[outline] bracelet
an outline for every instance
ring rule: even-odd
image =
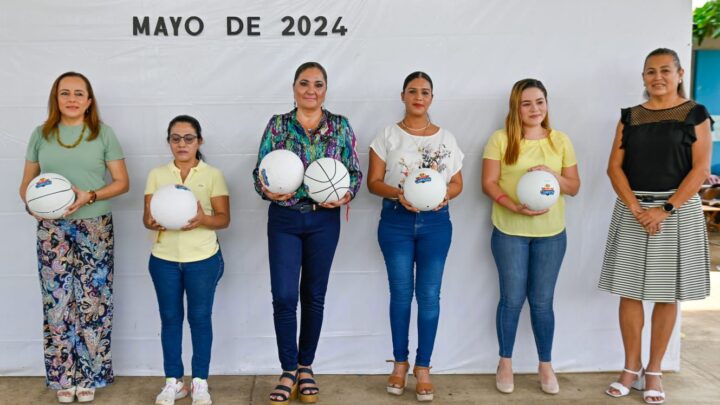
[[[502,194],[495,198],[495,202],[499,204],[502,199],[508,197],[507,194],[503,194],[505,193]]]
[[[86,204],[88,205],[92,205],[96,200],[97,199],[97,195],[95,191],[93,190],[91,190],[87,192],[90,194],[90,198]]]

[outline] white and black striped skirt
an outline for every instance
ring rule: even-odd
[[[617,199],[612,216],[599,284],[599,288],[614,294],[633,299],[657,302],[669,302],[704,299],[710,292],[710,258],[706,227],[699,196],[695,195],[668,217],[661,225],[661,230],[657,235],[650,236],[634,217],[631,212],[620,199]],[[644,208],[662,206],[675,191],[663,192],[647,192],[633,191],[637,197],[646,197],[639,203]]]

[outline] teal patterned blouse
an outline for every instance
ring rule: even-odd
[[[255,188],[259,195],[266,199],[262,191],[258,168],[264,156],[276,149],[285,149],[293,152],[300,157],[306,170],[310,163],[320,158],[331,157],[343,163],[348,170],[350,177],[350,191],[353,197],[357,194],[362,180],[362,175],[356,150],[356,137],[346,117],[333,114],[323,109],[323,116],[317,128],[308,137],[296,117],[296,109],[285,114],[274,115],[270,120],[263,134],[259,149],[257,162],[253,174]],[[299,200],[308,198],[307,190],[303,184],[298,189],[294,197],[286,201],[272,201],[282,206],[291,206],[296,204]]]

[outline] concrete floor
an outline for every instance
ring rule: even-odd
[[[713,295],[706,300],[683,304],[681,373],[666,373],[664,383],[668,398],[666,404],[720,404],[720,271],[713,271],[711,275]],[[509,395],[499,393],[494,386],[494,375],[433,375],[436,390],[434,404],[572,404],[580,402],[584,404],[643,404],[640,392],[633,391],[629,397],[614,399],[603,394],[604,388],[617,377],[617,373],[558,374],[561,392],[553,397],[540,391],[537,375],[515,375],[515,392]],[[321,375],[317,378],[322,390],[320,404],[347,405],[416,404],[413,377],[409,378],[408,388],[402,397],[389,396],[385,391],[386,375]],[[211,376],[209,381],[214,403],[243,405],[268,404],[267,396],[276,383],[277,376]],[[124,377],[120,376],[112,386],[98,390],[94,404],[113,405],[152,404],[164,382],[160,377]],[[27,405],[57,403],[54,392],[46,388],[42,377],[0,377],[0,405],[10,404]],[[720,233],[710,233],[713,268],[720,264]],[[177,405],[191,405],[191,399],[177,400]]]
[[[616,401],[602,393],[606,386],[616,378],[617,373],[558,374],[561,391],[559,395],[551,396],[540,391],[536,375],[515,375],[516,391],[509,395],[498,393],[494,387],[494,375],[433,375],[433,381],[436,385],[435,404],[568,404],[580,402],[584,404],[643,404],[640,392],[635,391],[628,397]],[[683,310],[681,373],[666,373],[664,382],[668,397],[667,404],[720,404],[720,272],[712,272],[713,297]],[[410,376],[408,389],[402,397],[389,396],[384,390],[386,375],[319,375],[318,380],[322,390],[320,404],[385,404],[396,405],[417,403],[414,393],[414,379]],[[276,382],[277,376],[211,376],[210,381],[214,404],[268,404],[267,396]],[[114,384],[97,392],[95,403],[113,405],[151,404],[164,383],[160,377],[125,377],[119,376]],[[53,391],[45,388],[43,377],[0,377],[0,405],[19,404],[25,405],[57,403]],[[189,398],[177,401],[178,405],[191,405]]]

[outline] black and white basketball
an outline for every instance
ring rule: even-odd
[[[309,165],[304,174],[304,183],[307,188],[308,194],[314,201],[321,203],[335,202],[343,198],[349,189],[350,183],[350,177],[347,169],[340,161],[327,157],[316,160]]]

